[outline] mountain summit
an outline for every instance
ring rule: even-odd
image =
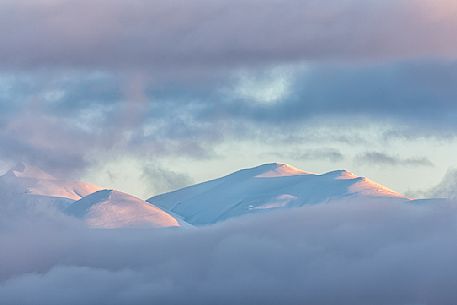
[[[177,227],[181,225],[178,220],[169,214],[154,206],[138,198],[122,192],[111,190],[101,190],[79,200],[66,209],[66,213],[84,220],[90,227],[97,228],[125,228],[150,227],[154,228]]]
[[[26,164],[21,162],[19,163],[18,163],[6,173],[6,175],[11,176],[13,176],[17,178],[30,178],[44,180],[56,180],[56,178],[37,167]]]
[[[4,202],[11,203],[27,208],[28,204],[40,204],[53,206],[69,215],[82,219],[89,226],[95,228],[105,228],[146,227],[151,228],[178,227],[186,223],[179,220],[157,207],[129,194],[111,190],[104,190],[100,187],[92,184],[79,181],[60,180],[37,167],[22,163],[18,163],[0,178],[0,205]]]
[[[148,201],[167,211],[179,216],[189,223],[196,225],[203,225],[216,223],[231,218],[247,214],[262,212],[285,208],[298,207],[305,205],[323,203],[350,197],[357,198],[386,198],[404,200],[409,200],[403,195],[364,177],[359,177],[347,170],[339,170],[321,174],[310,173],[287,164],[277,163],[270,163],[251,168],[241,170],[220,178],[150,198]]]
[[[252,177],[264,178],[281,177],[290,176],[307,175],[314,174],[294,167],[288,164],[282,163],[267,163],[269,164],[264,164],[251,168],[246,169],[242,169],[231,174],[228,176],[237,178]]]
[[[17,203],[50,204],[67,213],[83,220],[91,227],[99,228],[150,227],[156,228],[214,224],[232,218],[249,214],[259,213],[347,199],[362,199],[366,201],[375,198],[392,201],[393,200],[408,201],[406,197],[365,177],[360,177],[346,170],[337,170],[322,174],[316,174],[282,163],[271,163],[240,170],[223,177],[150,198],[148,202],[125,193],[111,190],[105,190],[93,184],[77,181],[60,180],[36,167],[20,163],[0,177],[0,201]]]
[[[78,181],[64,180],[58,179],[39,168],[34,166],[22,163],[19,163],[4,175],[0,177],[0,187],[4,187],[10,191],[32,195],[70,199],[71,200],[77,200],[103,188],[92,184]]]

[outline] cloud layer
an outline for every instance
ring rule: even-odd
[[[285,68],[268,76],[267,86],[276,81],[287,83],[274,102],[261,102],[253,100],[256,92],[264,92],[266,68],[249,71],[253,92],[249,96],[239,94],[239,72],[228,69],[226,73],[209,74],[192,80],[172,79],[157,81],[152,74],[80,73],[49,73],[13,74],[0,80],[4,87],[0,94],[0,143],[2,147],[0,157],[4,160],[29,162],[53,170],[65,172],[91,165],[101,152],[115,154],[129,153],[144,158],[158,158],[162,156],[182,156],[198,159],[210,158],[219,144],[242,139],[259,139],[273,142],[290,137],[292,142],[306,134],[305,141],[312,141],[320,135],[312,131],[325,125],[341,132],[347,129],[345,137],[352,137],[351,130],[369,128],[373,126],[387,126],[392,132],[386,133],[384,140],[401,135],[413,137],[422,136],[447,137],[456,135],[456,92],[453,85],[457,80],[456,64],[447,62],[407,62],[395,64],[373,65],[327,65],[311,64],[305,67]],[[342,159],[340,154],[320,154],[325,148],[316,147],[317,151],[303,154],[303,159],[326,158],[331,161]],[[357,145],[366,145],[366,139],[359,139]]]
[[[457,170],[455,169],[449,169],[448,171],[440,183],[429,191],[426,195],[430,197],[448,198],[457,199]]]
[[[75,0],[56,1],[50,0],[19,1],[7,0],[0,4],[2,26],[12,30],[2,32],[0,52],[3,67],[12,68],[58,67],[66,66],[81,67],[137,68],[142,67],[158,68],[165,67],[220,66],[278,62],[294,60],[361,59],[439,57],[455,58],[457,49],[454,39],[456,5],[449,0],[377,1],[347,0],[343,1],[290,0],[286,1],[269,0],[265,1],[251,0],[247,1],[201,0],[187,1],[171,0],[133,0],[128,3],[118,0],[79,1]]]
[[[315,129],[327,124],[331,132],[349,130],[343,136],[366,150],[367,142],[352,133],[354,128],[387,127],[386,139],[397,135],[446,137],[456,135],[457,109],[457,46],[455,36],[457,4],[448,0],[287,0],[151,0],[32,0],[0,0],[0,59],[0,160],[5,161],[26,161],[66,176],[121,154],[158,162],[143,168],[142,180],[150,180],[158,192],[190,183],[191,178],[159,164],[162,157],[182,157],[207,160],[217,154],[217,146],[247,139],[271,143],[272,156],[309,160],[343,161],[355,151],[340,151],[336,140],[299,150],[296,138],[307,144],[322,136]],[[454,305],[457,276],[453,270],[457,256],[455,203],[439,201],[432,205],[393,205],[376,202],[342,202],[232,221],[217,226],[179,231],[88,230],[81,223],[42,206],[19,205],[0,201],[0,301],[1,305],[106,304],[223,304]],[[370,152],[361,159],[386,165],[431,165],[427,158],[414,159]],[[433,194],[455,198],[455,172],[450,172]],[[298,147],[291,152],[285,147],[288,140]]]
[[[419,166],[432,167],[433,163],[428,159],[423,157],[409,158],[401,158],[397,156],[379,152],[367,152],[356,157],[355,161],[363,164],[370,165],[393,166]]]
[[[5,30],[0,35],[0,151],[0,160],[9,162],[25,161],[42,167],[56,174],[76,174],[122,156],[157,163],[160,168],[165,157],[195,160],[209,160],[231,151],[220,152],[223,144],[234,149],[240,141],[268,143],[273,156],[324,164],[349,160],[367,148],[359,149],[386,130],[381,142],[400,137],[411,139],[422,137],[452,138],[456,136],[456,115],[457,47],[454,41],[456,4],[446,0],[329,1],[225,0],[166,1],[78,0],[8,0],[0,2],[0,19]],[[348,150],[330,135],[338,133],[340,138],[359,138]],[[375,130],[362,138],[358,137],[357,130]],[[318,132],[322,126],[328,127],[327,136]],[[426,158],[435,161],[429,153]]]
[[[181,231],[90,231],[64,219],[41,221],[37,218],[29,217],[24,221],[8,221],[3,215],[0,222],[1,261],[4,266],[0,275],[0,299],[2,304],[149,304],[153,303],[168,304],[304,304],[373,304],[398,305],[425,304],[450,305],[456,303],[454,290],[457,278],[452,270],[457,252],[455,237],[457,211],[454,204],[442,204],[423,206],[393,205],[373,202],[356,203],[341,202],[334,204],[310,207],[262,216],[250,217],[207,228]]]

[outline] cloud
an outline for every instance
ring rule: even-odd
[[[251,120],[261,123],[291,124],[316,119],[339,119],[344,123],[348,121],[354,124],[362,120],[367,124],[376,119],[383,123],[395,123],[404,128],[410,126],[412,130],[417,128],[416,133],[426,133],[430,131],[455,129],[454,116],[456,92],[452,89],[451,82],[457,79],[457,67],[455,62],[441,61],[417,61],[391,64],[387,63],[379,64],[357,64],[349,65],[333,64],[315,65],[311,64],[296,72],[291,82],[289,96],[278,103],[271,105],[261,105],[244,100],[236,99],[221,105],[225,111],[242,119]]]
[[[308,161],[321,160],[326,160],[332,162],[336,162],[344,160],[344,156],[339,150],[331,148],[320,148],[316,149],[299,150],[289,153],[279,153],[277,152],[264,154],[265,156],[269,156],[279,158],[284,158],[296,160],[304,160]]]
[[[34,164],[48,170],[56,174],[71,176],[73,172],[86,167],[90,162],[80,151],[84,149],[88,154],[92,150],[86,139],[88,133],[74,128],[54,117],[31,111],[34,113],[26,112],[22,114],[14,117],[2,126],[0,133],[0,144],[2,148],[0,152],[0,158],[13,162],[24,162]]]
[[[139,76],[126,74],[122,76],[98,72],[78,73],[67,72],[62,74],[58,73],[3,74],[0,78],[0,122],[0,158],[10,163],[21,162],[31,163],[58,175],[68,175],[77,174],[99,161],[98,158],[114,157],[121,153],[128,153],[136,156],[153,157],[176,155],[207,159],[212,153],[211,148],[204,148],[206,143],[220,137],[221,130],[206,131],[207,127],[204,123],[199,123],[187,114],[187,110],[193,107],[193,102],[176,109],[176,104],[164,101],[158,105],[152,103],[153,96],[142,96],[148,92],[148,88],[144,88]]]
[[[293,0],[283,1],[269,0],[265,1],[249,0],[223,1],[197,0],[189,2],[174,0],[133,0],[128,3],[118,0],[79,1],[75,0],[56,1],[50,0],[19,1],[7,0],[1,3],[0,10],[3,27],[16,30],[2,33],[0,52],[3,68],[72,67],[88,67],[129,69],[134,68],[180,68],[211,67],[308,60],[368,59],[391,58],[396,59],[437,57],[456,58],[457,45],[453,42],[456,6],[447,0],[364,1],[360,0],[338,1]]]
[[[427,192],[426,191],[426,196],[431,197],[448,198],[457,199],[457,169],[449,169],[439,184]]]
[[[287,91],[281,99],[266,103],[254,102],[236,90],[240,80],[236,71],[231,70],[223,74],[217,73],[213,80],[207,75],[200,79],[196,77],[192,81],[173,78],[157,81],[152,74],[131,73],[83,72],[50,73],[45,72],[4,74],[0,81],[3,88],[0,92],[0,139],[2,160],[25,161],[62,172],[73,169],[82,170],[102,155],[126,153],[145,158],[158,158],[162,156],[180,156],[202,159],[214,157],[219,144],[242,139],[260,139],[265,142],[276,143],[282,139],[299,139],[303,141],[316,141],[320,137],[331,139],[333,133],[349,139],[356,138],[354,145],[366,145],[356,129],[369,130],[373,126],[380,126],[392,132],[384,137],[386,141],[394,134],[409,134],[415,136],[456,136],[456,94],[453,85],[457,79],[457,67],[454,63],[434,61],[368,65],[314,64],[292,68],[285,67],[275,71],[288,82]],[[260,83],[272,81],[269,68],[250,70],[249,79],[260,79]],[[256,84],[249,94],[254,96],[259,89]],[[324,134],[318,130],[325,125],[329,131]],[[333,160],[339,156],[324,154]],[[314,153],[302,157],[309,158],[316,157]]]
[[[372,165],[397,166],[411,166],[415,167],[419,166],[434,167],[433,163],[428,159],[424,157],[418,158],[402,158],[397,156],[384,153],[380,152],[367,152],[356,157],[355,161],[363,164]]]
[[[348,201],[249,217],[206,228],[186,230],[90,230],[60,222],[46,223],[30,217],[28,222],[12,224],[6,228],[0,225],[1,260],[4,267],[0,272],[0,300],[2,304],[152,304],[254,304],[351,304],[396,304],[400,305],[421,304],[453,304],[455,300],[454,290],[457,277],[452,270],[457,252],[454,240],[456,208],[454,204],[434,204],[423,206],[375,202],[353,203]],[[2,213],[0,224],[6,221]]]
[[[150,189],[148,195],[154,194],[158,194],[175,190],[182,188],[186,186],[193,184],[193,180],[190,176],[172,171],[159,166],[150,164],[145,166],[144,165],[142,177],[146,182]]]
[[[317,64],[295,67],[285,67],[275,71],[288,80],[287,93],[274,103],[257,103],[229,88],[239,86],[238,72],[230,70],[210,80],[209,75],[189,81],[172,78],[158,82],[151,74],[84,72],[14,74],[3,74],[0,93],[0,125],[7,136],[25,146],[30,145],[33,150],[38,142],[28,139],[41,130],[52,137],[43,136],[41,151],[47,144],[57,146],[61,142],[62,151],[71,149],[72,157],[87,162],[88,156],[97,156],[96,151],[114,150],[121,153],[127,146],[129,151],[144,156],[182,155],[200,158],[211,157],[217,145],[234,139],[259,137],[265,139],[297,138],[305,133],[310,134],[309,139],[317,137],[316,130],[325,125],[336,130],[344,126],[346,137],[352,137],[356,128],[367,129],[374,125],[387,126],[391,132],[387,139],[394,133],[441,137],[455,135],[456,93],[452,86],[457,80],[455,63],[434,61],[416,62],[389,64],[363,65]],[[271,76],[268,68],[250,71],[249,78],[264,80],[264,74]],[[33,132],[25,132],[26,128],[9,131],[10,126],[19,121]],[[10,156],[21,155],[8,148],[16,145],[3,145]],[[27,158],[32,160],[41,154],[31,154]],[[75,142],[70,145],[64,143],[67,139]],[[52,149],[45,149],[45,156]],[[261,90],[254,86],[252,91]],[[78,161],[78,168],[84,162]]]

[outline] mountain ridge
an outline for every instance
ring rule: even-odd
[[[112,229],[117,228],[140,228],[144,227],[155,228],[180,227],[181,223],[173,216],[159,208],[137,197],[115,190],[100,190],[85,197],[75,202],[65,209],[66,214],[82,219],[87,223],[89,227],[96,228]]]
[[[101,187],[87,182],[59,179],[47,173],[40,168],[23,163],[18,163],[18,164],[1,176],[0,177],[0,183],[6,187],[20,193],[49,197],[64,198],[72,200],[78,200],[98,190],[104,189]]]
[[[283,208],[299,207],[308,204],[317,204],[350,196],[360,198],[385,198],[403,200],[410,200],[407,197],[365,177],[359,177],[346,170],[331,171],[323,174],[310,173],[283,163],[269,163],[237,171],[222,177],[204,182],[175,191],[151,197],[147,201],[160,207],[164,210],[182,217],[186,221],[195,225],[203,225],[215,223],[238,216]]]
[[[8,200],[30,202],[38,204],[46,203],[54,206],[70,215],[84,220],[89,226],[110,228],[139,226],[162,227],[171,227],[214,224],[232,218],[249,214],[262,213],[287,208],[296,208],[305,205],[320,204],[332,201],[351,198],[360,199],[381,198],[385,200],[409,201],[407,197],[365,177],[360,177],[347,170],[335,170],[320,174],[305,171],[285,163],[269,163],[239,170],[224,176],[177,190],[151,197],[147,201],[120,191],[107,189],[85,182],[60,180],[36,167],[20,163],[0,177],[0,200],[8,195]]]

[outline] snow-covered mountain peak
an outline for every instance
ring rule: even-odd
[[[287,176],[306,175],[313,174],[300,169],[299,169],[288,164],[280,163],[271,163],[269,164],[265,164],[260,166],[260,168],[264,168],[265,170],[264,172],[257,175],[255,176],[259,178],[282,177]]]
[[[163,211],[157,207],[138,198],[122,192],[113,190],[100,190],[72,204],[66,211],[70,215],[83,219],[90,227],[97,228],[114,228],[137,227],[151,227],[155,228],[170,227],[178,227],[182,224],[171,215]]]
[[[355,193],[371,196],[380,197],[388,197],[410,199],[400,193],[392,190],[372,180],[365,177],[357,177],[354,179],[355,183],[348,190]]]
[[[26,194],[31,195],[61,198],[65,198],[71,200],[77,200],[92,193],[101,189],[99,186],[88,183],[78,181],[60,180],[49,174],[37,167],[23,163],[19,163],[2,176],[0,176],[0,187],[9,190],[10,193]]]
[[[333,179],[342,180],[346,180],[359,178],[358,176],[351,172],[343,169],[344,170],[337,170],[328,172],[322,175],[328,177],[329,177]]]
[[[247,169],[241,170],[223,177],[165,194],[152,197],[148,201],[194,225],[203,225],[212,224],[243,215],[285,208],[292,208],[350,198],[367,200],[384,198],[385,200],[408,201],[407,197],[388,188],[363,177],[359,177],[347,170],[339,170],[321,174],[309,173],[286,164],[276,163],[270,163]]]
[[[18,163],[12,168],[5,174],[11,177],[24,178],[26,178],[44,180],[56,180],[56,178],[37,167],[27,164],[21,162],[19,163]]]
[[[110,199],[113,190],[109,190],[105,189],[106,190],[99,190],[82,198],[73,204],[67,210],[71,215],[79,217],[83,217],[92,206],[98,203],[106,201]]]

